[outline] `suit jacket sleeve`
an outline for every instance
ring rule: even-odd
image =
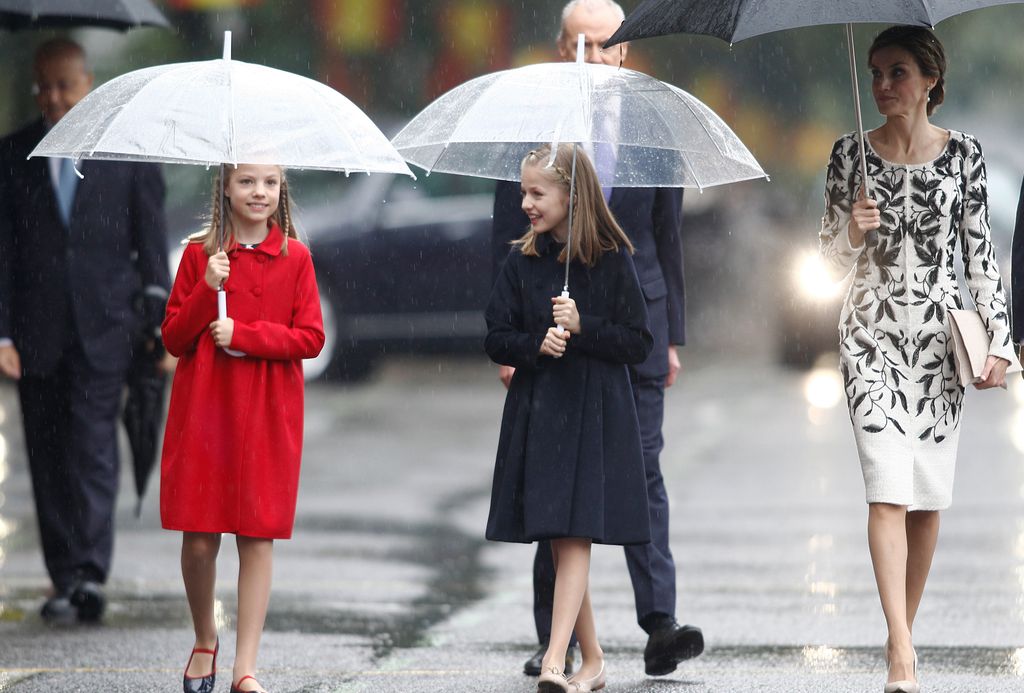
[[[149,332],[160,325],[168,297],[170,285],[167,251],[166,221],[164,211],[165,185],[159,165],[144,163],[136,165],[132,185],[132,235],[137,255],[136,264],[143,290],[142,315],[144,329]]]
[[[666,301],[667,305],[669,336],[669,343],[673,345],[684,345],[686,340],[685,319],[685,290],[681,225],[682,193],[681,189],[659,188],[656,193],[653,215],[653,221],[658,259],[667,289]]]
[[[531,333],[526,331],[520,279],[518,269],[522,257],[518,252],[510,255],[503,264],[492,291],[485,314],[488,329],[484,344],[486,352],[495,363],[521,368],[538,368],[542,363],[539,351],[546,333]]]
[[[492,244],[492,284],[496,281],[503,265],[511,250],[510,243],[523,235],[530,222],[522,210],[521,185],[514,181],[497,181],[493,212],[491,246]]]
[[[1011,289],[1012,337],[1014,342],[1018,344],[1024,341],[1024,181],[1021,190],[1017,210],[1012,244]]]
[[[653,348],[654,338],[649,329],[647,308],[632,259],[625,250],[616,255],[607,252],[600,262],[615,262],[613,272],[602,276],[615,284],[614,290],[607,294],[614,303],[610,317],[580,314],[580,332],[570,337],[569,348],[579,349],[595,357],[615,363],[638,364],[646,360]]]
[[[172,355],[180,357],[187,352],[195,349],[199,338],[210,323],[217,319],[217,293],[207,285],[204,278],[206,268],[207,258],[201,243],[190,243],[183,254],[170,296],[167,303],[166,314],[161,327],[161,332],[165,347]]]
[[[312,358],[318,355],[324,344],[325,340],[318,290],[313,266],[310,256],[305,251],[302,266],[298,272],[297,285],[292,310],[292,321],[290,325],[265,320],[243,323],[236,320],[230,346],[252,357],[273,360],[291,360]],[[298,252],[295,248],[289,250],[293,253]]]

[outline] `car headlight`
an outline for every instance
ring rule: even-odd
[[[821,257],[815,252],[807,252],[800,256],[796,263],[795,276],[797,288],[803,297],[818,301],[828,301],[839,296],[843,288],[843,281],[835,281]]]

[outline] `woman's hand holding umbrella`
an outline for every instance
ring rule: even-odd
[[[862,188],[857,200],[853,204],[851,220],[849,224],[849,239],[852,247],[857,248],[863,244],[868,233],[878,229],[881,225],[881,218],[877,202],[867,197]]]

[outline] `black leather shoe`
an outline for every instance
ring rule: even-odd
[[[645,674],[652,676],[663,676],[674,672],[680,662],[693,658],[701,654],[704,648],[704,641],[701,629],[690,625],[680,625],[672,619],[663,626],[651,632],[644,652]]]
[[[539,648],[530,659],[527,660],[524,665],[524,674],[528,676],[539,676],[542,670],[543,660],[548,648],[548,643],[542,643]],[[575,662],[576,648],[570,645],[566,653],[564,669],[564,673],[566,677],[571,676],[575,669]]]
[[[77,608],[72,604],[70,593],[61,593],[47,599],[42,606],[40,614],[43,620],[47,623],[53,625],[69,625],[76,621],[78,612]]]
[[[90,581],[83,581],[76,586],[71,595],[71,602],[77,609],[77,619],[82,622],[98,622],[104,614],[106,606],[106,598],[101,585]]]

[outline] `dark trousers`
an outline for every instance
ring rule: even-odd
[[[662,429],[664,414],[664,377],[634,379],[634,388],[644,457],[651,525],[652,540],[649,544],[624,547],[627,565],[632,582],[638,623],[649,632],[651,623],[665,616],[674,617],[676,605],[676,570],[669,544],[669,504],[659,460],[664,444]],[[555,573],[549,542],[539,542],[534,562],[534,618],[539,641],[543,643],[550,639]]]
[[[46,376],[23,376],[19,382],[19,391],[30,470],[45,564],[54,586],[60,591],[66,591],[82,580],[106,582],[112,560],[114,512],[119,476],[117,427],[125,374],[97,372],[89,363],[79,345],[67,348],[56,371]]]

